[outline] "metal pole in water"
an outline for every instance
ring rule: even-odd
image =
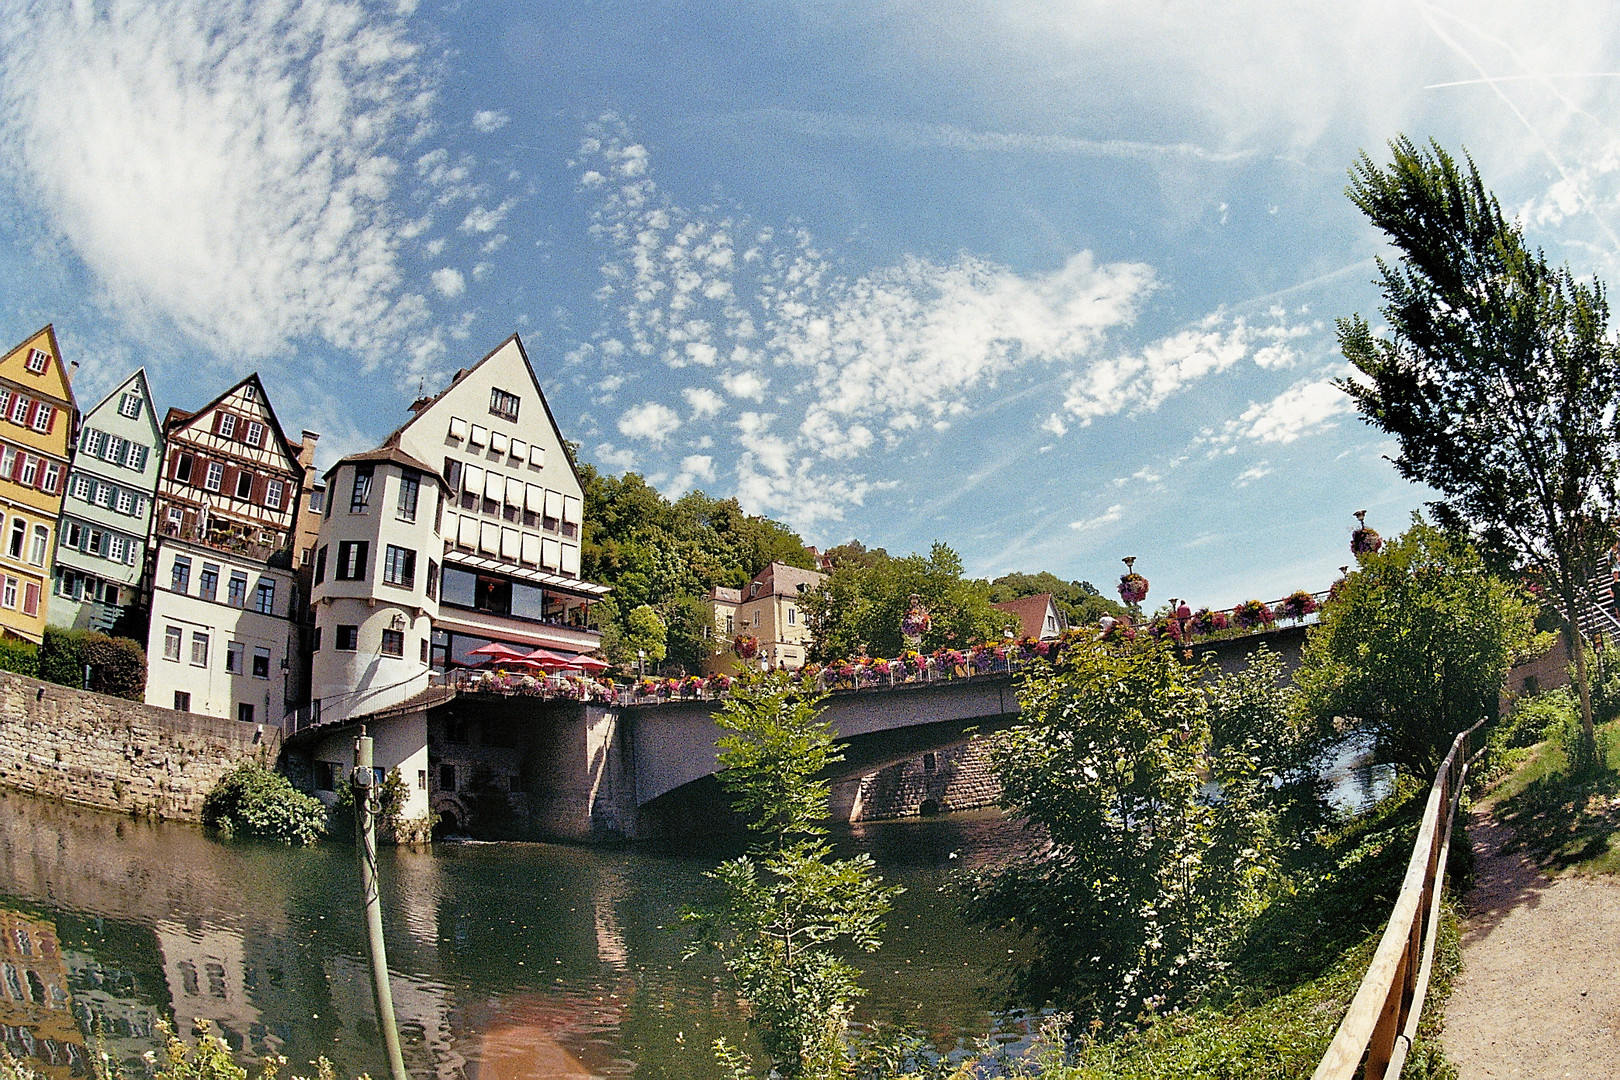
[[[375,818],[379,806],[373,767],[373,739],[365,734],[363,726],[355,744],[355,766],[352,780],[356,812],[357,847],[362,897],[365,913],[370,967],[375,1008],[387,1055],[392,1080],[409,1080],[403,1062],[391,993],[383,931],[376,863]]]

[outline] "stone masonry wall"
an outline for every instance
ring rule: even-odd
[[[942,812],[974,809],[994,804],[1001,792],[1000,781],[990,764],[988,740],[977,739],[968,743],[923,755],[862,777],[852,819],[865,821],[914,816],[924,812]]]
[[[0,785],[110,811],[198,822],[204,797],[224,773],[250,759],[274,765],[282,742],[279,728],[163,709],[0,671]]]

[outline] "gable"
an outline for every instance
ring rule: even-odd
[[[266,455],[283,459],[285,471],[297,475],[303,474],[297,455],[288,442],[258,378],[254,373],[193,414],[187,414],[171,408],[166,423],[168,436],[226,451],[238,456],[262,458]]]
[[[136,428],[146,437],[150,445],[161,443],[162,425],[157,415],[144,368],[138,368],[107,396],[83,414],[84,426],[106,429],[117,428],[132,434]],[[123,414],[125,395],[133,395],[138,402],[139,412],[133,419]]]
[[[55,336],[53,326],[48,324],[0,358],[0,378],[21,389],[34,397],[49,400],[71,409],[75,407],[70,383]]]

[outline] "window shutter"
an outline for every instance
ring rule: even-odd
[[[57,411],[54,407],[46,406],[48,410],[45,432],[48,434],[53,431],[56,418]]]
[[[539,514],[543,513],[544,507],[544,489],[538,485],[528,484],[526,488],[526,499],[525,508],[532,513]]]
[[[566,575],[578,577],[580,570],[580,550],[577,544],[563,543],[561,547],[562,572]]]
[[[565,496],[562,518],[565,523],[580,524],[582,503],[578,497]]]
[[[558,492],[547,490],[545,502],[545,516],[551,518],[560,518],[563,510],[563,495]]]
[[[558,569],[560,560],[560,542],[550,538],[544,538],[542,544],[541,565],[548,569]]]
[[[520,509],[524,506],[524,483],[516,477],[508,477],[505,482],[505,502],[512,507]]]
[[[514,563],[519,561],[520,547],[520,535],[517,530],[504,527],[501,531],[501,557]]]
[[[521,562],[531,566],[537,565],[540,561],[541,549],[541,538],[536,534],[526,532],[521,535]]]
[[[505,488],[505,480],[502,475],[493,471],[486,471],[486,480],[484,494],[486,498],[499,502],[503,499]]]
[[[457,545],[471,549],[477,546],[479,527],[478,520],[468,515],[462,515],[459,520],[457,538]]]
[[[492,522],[481,522],[479,549],[487,554],[498,555],[500,543],[500,526]]]

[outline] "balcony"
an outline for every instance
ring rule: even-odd
[[[272,531],[226,522],[213,523],[205,530],[193,524],[178,524],[163,521],[155,531],[161,537],[168,537],[238,556],[245,559],[284,569],[292,569],[292,553],[288,547],[259,542],[264,538],[276,536]]]

